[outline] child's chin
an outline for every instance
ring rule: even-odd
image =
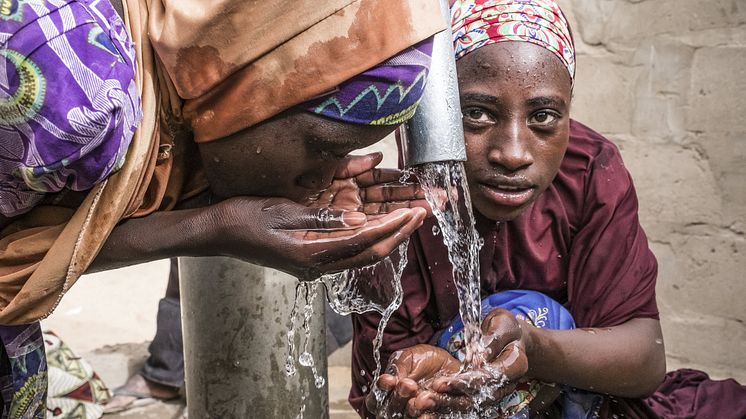
[[[513,208],[498,208],[490,207],[483,210],[477,207],[477,209],[482,215],[491,220],[497,222],[506,222],[511,221],[517,218],[525,210],[525,206],[521,207]]]

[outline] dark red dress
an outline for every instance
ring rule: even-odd
[[[579,123],[572,121],[568,148],[559,172],[549,188],[515,220],[497,225],[477,213],[477,228],[485,243],[480,253],[481,289],[483,297],[502,290],[519,289],[540,291],[560,302],[572,313],[578,327],[607,327],[619,325],[633,318],[659,318],[655,295],[657,264],[638,219],[638,203],[632,180],[615,145],[597,133]],[[458,302],[446,250],[441,237],[432,234],[434,219],[430,219],[412,237],[408,251],[409,263],[402,276],[403,302],[386,327],[381,356],[384,363],[393,351],[421,343],[431,343],[434,336],[447,326],[458,313]],[[350,402],[364,417],[362,386],[369,388],[374,366],[372,343],[380,317],[377,313],[353,316],[354,334],[352,356],[353,387],[350,393]],[[648,406],[655,404],[662,414],[661,403],[647,403],[642,400],[616,400],[604,406],[604,417],[622,413],[627,417],[660,417]],[[698,416],[739,418],[746,415],[746,400],[742,400],[743,414],[738,416]],[[745,398],[746,388],[737,386]]]

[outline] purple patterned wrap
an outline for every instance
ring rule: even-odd
[[[47,195],[69,189],[77,191],[88,190],[122,166],[129,145],[141,116],[140,101],[135,79],[135,52],[123,22],[107,0],[4,0],[0,9],[0,214],[11,217],[27,212]]]
[[[332,91],[303,103],[300,107],[314,113],[343,121],[368,125],[398,125],[411,118],[415,111],[424,91],[431,60],[433,38],[431,37],[405,50],[376,66],[344,82]]]

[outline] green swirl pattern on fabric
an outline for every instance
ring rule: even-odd
[[[15,67],[19,78],[19,84],[15,93],[7,99],[0,99],[0,123],[7,125],[19,124],[27,121],[34,117],[44,103],[46,88],[46,80],[44,76],[37,65],[19,52],[9,49],[1,49],[0,54],[3,57]]]
[[[23,18],[23,7],[25,2],[22,0],[0,0],[0,19],[6,21],[15,21],[20,22]]]
[[[40,402],[46,390],[47,381],[45,374],[36,374],[29,377],[21,389],[17,393],[13,395],[9,419],[22,419],[39,417],[44,414],[43,406]]]

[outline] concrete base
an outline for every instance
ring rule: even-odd
[[[89,361],[105,383],[112,389],[123,384],[130,375],[138,371],[147,357],[147,342],[110,345],[105,346],[83,354],[83,358]],[[351,383],[351,373],[349,365],[351,346],[350,343],[335,352],[329,357],[328,381],[329,419],[358,419],[359,417],[347,402],[347,398]],[[178,400],[167,402],[158,402],[119,413],[106,415],[104,419],[181,419],[186,417],[186,399],[183,397]]]
[[[316,373],[309,368],[296,365],[297,373],[291,376],[286,375],[287,337],[298,281],[290,275],[271,269],[228,258],[180,258],[179,263],[186,388],[189,416],[200,418],[323,418],[328,416],[328,400],[326,396],[326,362],[323,293],[319,292],[313,300],[308,299],[314,310],[308,327],[310,331],[307,343],[303,331],[295,329],[296,359],[306,349],[312,356]],[[320,387],[314,383],[317,377],[325,381]],[[305,299],[297,303],[301,310],[306,303]]]
[[[84,276],[64,298],[55,313],[43,322],[43,327],[54,331],[78,354],[88,361],[111,390],[122,385],[128,377],[138,371],[146,358],[148,342],[155,333],[155,316],[159,299],[164,295],[168,274],[168,260]],[[354,419],[359,417],[347,404],[351,375],[349,368],[350,344],[333,353],[329,360],[328,387],[329,417],[333,419]],[[181,419],[187,401],[183,398],[177,401],[166,403],[159,402],[122,413],[107,415],[103,419]],[[285,340],[277,351],[284,360]]]

